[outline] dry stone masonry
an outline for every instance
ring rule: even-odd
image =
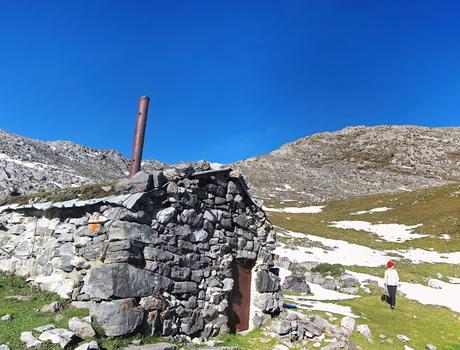
[[[179,337],[208,337],[231,331],[241,320],[241,300],[246,300],[250,327],[279,313],[283,302],[278,278],[273,267],[273,250],[275,246],[275,234],[263,211],[250,196],[243,178],[227,169],[212,170],[207,162],[199,162],[194,165],[182,164],[174,168],[149,174],[141,172],[131,179],[118,182],[115,196],[84,201],[76,200],[57,203],[40,203],[0,207],[0,270],[27,277],[44,289],[55,292],[74,301],[77,306],[87,307],[108,336],[119,336],[134,332]],[[250,269],[252,278],[250,296],[242,296],[236,272],[238,264]]]

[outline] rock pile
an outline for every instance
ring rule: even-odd
[[[176,336],[184,338],[201,337],[205,338],[229,331],[234,324],[232,303],[238,292],[235,274],[236,262],[252,269],[251,320],[256,320],[279,313],[283,300],[280,292],[279,279],[274,272],[272,251],[275,247],[275,234],[263,211],[249,195],[243,178],[233,173],[229,169],[211,170],[208,163],[202,161],[194,166],[186,163],[165,171],[156,171],[151,174],[139,173],[131,179],[120,181],[115,188],[119,195],[84,201],[75,200],[58,203],[14,205],[0,208],[0,270],[26,276],[46,290],[52,291],[78,302],[77,306],[89,307],[92,314],[108,336],[119,336],[137,331],[150,335]]]
[[[337,349],[356,349],[360,348],[354,342],[349,340],[350,335],[355,331],[355,320],[350,317],[344,317],[340,325],[336,325],[318,315],[307,315],[299,312],[289,311],[285,311],[267,327],[267,331],[271,336],[279,339],[290,347],[292,342],[296,342],[296,348],[300,345],[299,341],[307,345],[313,345],[323,343],[330,343],[320,349],[330,350]],[[360,330],[369,329],[366,325],[359,325],[357,331],[361,333]],[[365,336],[370,338],[370,331]]]

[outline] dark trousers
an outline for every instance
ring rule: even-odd
[[[395,307],[396,303],[396,296],[397,286],[395,285],[387,285],[387,288],[389,295],[388,299],[386,300],[389,305],[393,308]]]

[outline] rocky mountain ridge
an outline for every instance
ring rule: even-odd
[[[413,126],[383,126],[369,127],[360,126],[346,128],[337,132],[318,133],[287,144],[270,153],[238,162],[231,166],[243,173],[251,185],[253,193],[260,198],[275,198],[279,200],[291,200],[315,203],[361,195],[398,192],[445,184],[450,181],[460,181],[460,127],[442,128],[432,128]],[[66,141],[44,142],[12,134],[0,129],[0,198],[16,193],[47,190],[55,188],[74,186],[105,180],[121,178],[127,176],[128,160],[116,151],[94,149]],[[142,166],[145,171],[164,168],[169,165],[155,161],[144,161]]]
[[[257,197],[302,201],[312,203],[363,195],[407,191],[444,184],[450,181],[460,181],[460,127],[434,128],[411,126],[381,126],[369,127],[359,126],[346,128],[337,132],[327,132],[315,134],[284,145],[273,152],[236,163],[235,167],[242,172],[253,186],[252,190]]]
[[[121,178],[127,176],[128,161],[123,155],[111,150],[100,150],[80,145],[67,141],[52,141],[48,142],[36,140],[6,132],[0,129],[0,199],[12,194],[19,194],[32,191],[42,191],[64,187],[78,186],[99,181]],[[144,170],[148,171],[163,167],[162,162],[150,161],[143,164]]]

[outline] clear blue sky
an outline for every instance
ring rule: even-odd
[[[298,1],[251,1],[189,1],[113,1],[45,1],[0,0],[0,128],[26,136],[47,140],[64,139],[99,148],[114,149],[126,155],[130,154],[138,97],[145,94],[151,97],[144,158],[168,161],[207,159],[213,161],[228,162],[271,151],[282,144],[319,131],[334,131],[349,125],[412,124],[431,126],[460,126],[460,1],[346,1],[342,0]]]

